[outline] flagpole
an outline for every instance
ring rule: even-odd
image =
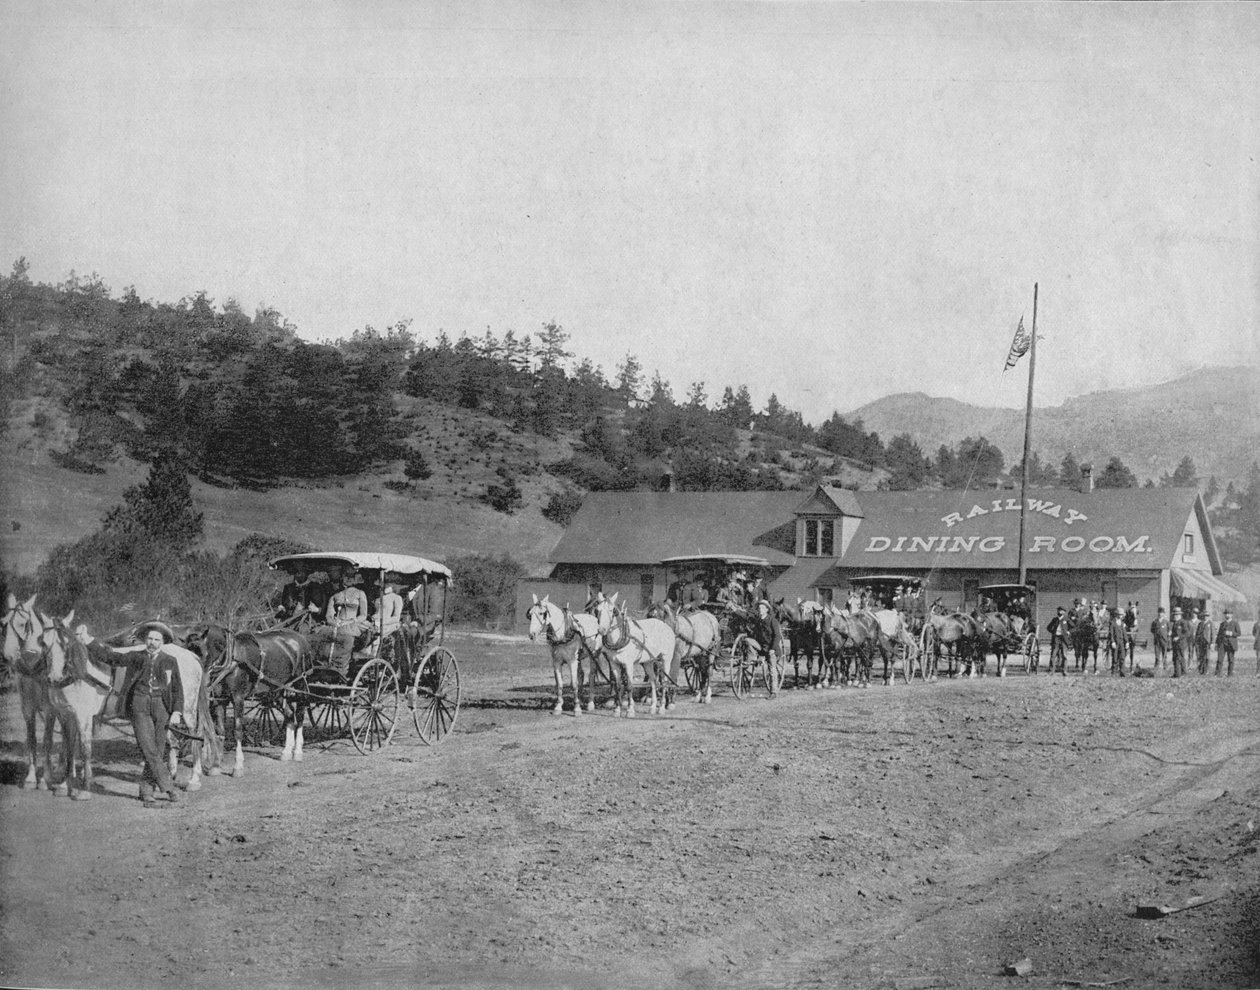
[[[1038,286],[1035,282],[1031,337],[1029,351],[1030,359],[1027,392],[1026,412],[1022,467],[1021,474],[1021,500],[1020,507],[1018,557],[1019,575],[1018,584],[1026,584],[1027,572],[1025,554],[1025,538],[1029,468],[1033,406],[1033,389],[1035,368]]]

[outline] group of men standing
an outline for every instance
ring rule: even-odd
[[[1173,607],[1171,619],[1167,618],[1165,608],[1161,606],[1151,628],[1155,657],[1154,670],[1162,669],[1171,650],[1172,677],[1186,676],[1188,660],[1197,660],[1198,673],[1205,676],[1208,672],[1210,647],[1216,645],[1215,676],[1221,676],[1224,668],[1225,676],[1233,676],[1235,657],[1241,629],[1231,609],[1227,608],[1219,625],[1214,624],[1210,616],[1204,609],[1183,611],[1180,607]],[[1260,653],[1257,662],[1257,674],[1260,675]]]

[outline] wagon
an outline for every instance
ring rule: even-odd
[[[750,695],[758,678],[772,695],[780,689],[783,675],[783,662],[771,671],[767,657],[761,655],[744,630],[752,615],[757,586],[763,587],[773,571],[770,562],[760,557],[736,554],[697,554],[671,557],[660,562],[672,579],[668,585],[670,602],[679,608],[702,607],[716,615],[722,631],[721,649],[710,658],[713,666],[723,671],[734,695],[741,700]],[[682,671],[688,687],[695,691],[696,675],[693,661],[685,658]],[[738,581],[740,574],[747,578],[746,582]],[[734,585],[736,593],[728,593]]]
[[[418,737],[427,745],[441,743],[456,723],[461,697],[460,675],[455,655],[443,644],[447,594],[453,575],[444,565],[416,556],[389,553],[336,551],[287,555],[272,560],[270,565],[303,583],[318,571],[335,579],[357,574],[369,603],[369,621],[340,637],[336,626],[311,629],[313,665],[282,689],[305,700],[313,727],[329,738],[349,736],[360,753],[372,753],[391,743],[404,705],[410,712]]]
[[[1039,667],[1040,649],[1037,633],[1036,588],[1029,585],[1012,583],[1008,584],[993,584],[980,587],[978,591],[983,599],[987,598],[993,607],[985,611],[999,611],[1011,616],[1017,616],[1023,620],[1023,628],[1012,636],[1009,646],[1012,653],[1019,653],[1023,658],[1025,673],[1035,673]]]
[[[873,600],[867,606],[900,611],[906,630],[916,640],[921,636],[925,619],[923,608],[923,578],[901,574],[874,574],[854,577],[849,581],[855,593],[866,589]],[[928,680],[929,676],[922,651],[905,643],[899,643],[896,649],[896,660],[899,664],[906,684],[911,682],[916,671],[922,680]]]

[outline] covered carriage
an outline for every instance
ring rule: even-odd
[[[981,586],[978,590],[980,597],[980,609],[987,617],[1001,617],[1005,624],[1006,633],[1004,647],[1010,654],[1022,657],[1025,673],[1036,673],[1039,664],[1040,648],[1037,632],[1038,626],[1035,586],[1016,583],[1001,583]]]
[[[453,576],[446,566],[418,556],[364,551],[328,551],[279,556],[269,566],[289,575],[298,589],[331,583],[360,588],[367,603],[367,617],[343,618],[312,589],[307,600],[295,599],[293,621],[305,627],[313,655],[313,666],[282,688],[283,692],[301,694],[315,728],[328,736],[349,736],[361,753],[371,753],[391,742],[404,704],[410,711],[418,737],[426,744],[440,743],[456,724],[461,696],[459,668],[454,654],[444,645],[446,598]]]
[[[695,554],[670,557],[660,561],[669,574],[668,597],[674,607],[682,611],[704,609],[717,617],[721,633],[721,646],[708,657],[710,664],[723,670],[733,693],[741,700],[750,695],[758,678],[772,695],[781,687],[783,666],[781,661],[772,668],[767,657],[761,655],[748,635],[747,627],[755,612],[757,600],[768,599],[768,583],[774,572],[773,565],[765,558],[739,554]],[[682,672],[689,688],[696,689],[696,663],[690,657],[682,660]]]

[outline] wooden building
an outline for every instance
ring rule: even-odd
[[[549,577],[520,582],[518,616],[534,593],[580,609],[590,588],[619,593],[638,610],[664,597],[671,575],[661,561],[684,554],[740,554],[763,558],[768,564],[773,597],[842,599],[861,575],[895,573],[921,578],[929,601],[940,596],[948,607],[976,606],[980,586],[1017,581],[1020,496],[1011,490],[868,492],[822,486],[807,496],[800,492],[596,493],[589,495],[552,553]],[[1129,600],[1140,603],[1142,616],[1153,616],[1157,606],[1187,605],[1219,611],[1223,603],[1243,601],[1243,596],[1226,584],[1204,504],[1196,489],[1039,490],[1028,492],[1025,536],[1027,583],[1036,587],[1040,622],[1077,597],[1123,607]]]

